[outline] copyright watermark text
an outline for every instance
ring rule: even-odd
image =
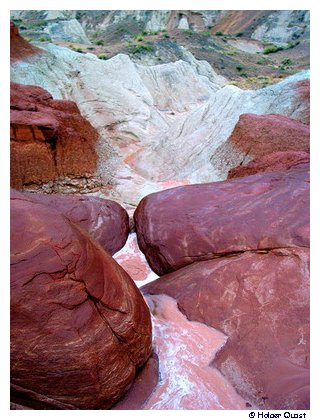
[[[287,411],[283,413],[272,413],[264,411],[253,411],[249,413],[249,418],[252,419],[281,419],[306,419],[308,414],[304,413],[295,413],[288,411]]]

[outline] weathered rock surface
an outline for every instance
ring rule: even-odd
[[[308,249],[294,248],[274,249],[264,253],[246,252],[239,255],[195,263],[165,276],[143,287],[142,291],[146,294],[159,295],[166,294],[176,299],[179,308],[190,320],[204,323],[225,333],[228,337],[226,344],[218,353],[213,363],[231,382],[243,398],[261,408],[274,409],[309,409],[309,258]]]
[[[231,135],[226,142],[217,148],[212,159],[218,167],[220,166],[222,172],[227,171],[235,166],[245,164],[255,158],[264,156],[274,152],[301,151],[309,153],[310,149],[310,127],[307,125],[290,118],[280,115],[272,114],[268,115],[242,114],[239,119]]]
[[[250,250],[269,249],[283,247],[300,247],[309,246],[309,175],[308,164],[289,171],[265,173],[223,182],[179,187],[149,195],[141,201],[134,214],[138,243],[152,269],[159,275],[176,270],[193,262],[215,258],[227,253],[235,253]]]
[[[90,40],[89,40],[84,31],[81,25],[77,19],[71,19],[69,20],[61,20],[53,22],[49,22],[45,28],[45,32],[49,35],[51,39],[65,41],[81,43],[87,44],[91,44]]]
[[[86,232],[49,207],[14,197],[11,201],[11,378],[12,402],[40,409],[86,409],[109,408],[125,393],[134,379],[137,369],[145,363],[151,354],[151,325],[149,311],[139,291],[130,277]]]
[[[228,168],[222,168],[215,156],[216,149],[229,138],[241,114],[251,112],[258,114],[277,113],[305,122],[310,102],[297,94],[298,84],[309,78],[309,71],[302,72],[288,78],[279,84],[255,91],[244,91],[234,86],[225,86],[221,79],[205,65],[191,59],[188,63],[180,61],[164,65],[146,66],[135,64],[126,56],[121,54],[103,62],[91,54],[79,54],[68,49],[49,44],[43,46],[44,50],[40,59],[31,59],[11,66],[12,81],[40,85],[51,92],[55,98],[74,100],[85,117],[91,121],[101,136],[97,149],[99,160],[97,173],[103,180],[104,184],[112,184],[112,192],[104,191],[117,201],[136,205],[143,196],[160,189],[159,183],[174,180],[186,183],[218,181],[227,177]],[[50,71],[54,65],[55,72]]]
[[[10,107],[11,105],[10,120],[11,162],[11,187],[22,188],[30,184],[39,184],[48,182],[62,176],[90,176],[95,173],[97,157],[95,149],[95,144],[99,137],[97,132],[88,121],[82,117],[77,106],[74,102],[63,100],[54,100],[50,93],[39,87],[11,83]]]
[[[257,173],[268,172],[281,171],[285,171],[296,167],[302,164],[308,164],[310,161],[310,154],[302,151],[283,151],[268,154],[255,159],[245,165],[241,165],[231,169],[228,174],[228,179],[236,178],[253,175]]]
[[[87,231],[93,238],[99,242],[102,247],[112,255],[121,249],[125,244],[127,240],[129,232],[129,218],[127,212],[117,203],[113,201],[91,196],[81,196],[51,195],[28,193],[22,193],[11,189],[11,197],[32,203],[40,203],[51,208],[53,208],[74,224]]]

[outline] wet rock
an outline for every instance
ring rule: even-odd
[[[134,216],[139,247],[145,255],[150,266],[159,275],[176,270],[193,262],[215,258],[227,253],[235,253],[250,250],[262,250],[279,247],[309,246],[309,165],[305,164],[289,171],[258,174],[228,181],[179,187],[149,195],[142,200],[136,210]]]
[[[53,195],[26,193],[22,193],[11,189],[11,197],[29,202],[39,203],[54,209],[60,213],[70,221],[86,231],[96,240],[99,242],[102,247],[112,255],[124,246],[128,237],[129,231],[128,213],[119,204],[113,201],[90,196],[67,196],[55,194]]]
[[[97,158],[95,148],[95,144],[98,138],[98,132],[81,115],[77,106],[74,102],[62,100],[53,100],[51,94],[40,87],[11,83],[10,107],[11,105],[10,120],[11,162],[11,187],[22,188],[27,185],[35,183],[39,185],[54,180],[60,176],[71,176],[75,177],[95,173]]]
[[[255,159],[245,165],[238,166],[229,170],[228,179],[236,178],[241,177],[253,175],[257,173],[267,172],[282,171],[292,169],[302,164],[308,164],[310,161],[310,156],[308,153],[300,151],[289,151],[287,152],[277,152],[268,154]]]
[[[14,197],[11,201],[11,395],[12,403],[39,409],[109,409],[127,391],[135,377],[137,369],[147,361],[151,353],[151,325],[149,311],[139,291],[130,277],[85,231],[61,215],[53,208]]]
[[[166,275],[142,288],[144,294],[160,295],[165,294],[176,299],[179,309],[192,321],[198,321],[217,329],[227,335],[228,339],[213,361],[213,366],[217,367],[225,377],[229,379],[241,396],[250,403],[261,408],[274,409],[309,409],[309,250],[305,248],[279,248],[262,253],[248,251],[235,256],[218,258],[214,260],[198,262]]]

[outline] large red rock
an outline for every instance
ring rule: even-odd
[[[217,148],[214,154],[214,158],[215,162],[221,160],[221,165],[220,170],[223,172],[239,165],[245,164],[256,158],[264,156],[271,153],[283,151],[302,151],[308,153],[310,152],[310,126],[288,117],[277,114],[262,115],[250,114],[242,114],[239,119],[231,135],[226,142]]]
[[[100,243],[102,247],[112,255],[122,248],[125,244],[127,240],[129,232],[129,217],[125,209],[117,203],[113,201],[91,196],[72,196],[55,194],[51,195],[20,192],[11,189],[11,197],[31,202],[40,203],[56,210],[64,216],[71,222],[77,225],[88,232],[92,237]]]
[[[305,164],[289,171],[258,174],[228,181],[179,187],[148,195],[142,200],[136,210],[134,216],[139,247],[144,253],[152,269],[159,275],[176,270],[196,261],[212,259],[227,254],[251,250],[268,249],[282,247],[309,246],[309,166]]]
[[[289,151],[287,152],[277,152],[265,155],[255,159],[245,165],[241,165],[229,170],[228,179],[236,178],[241,177],[253,175],[257,173],[289,170],[294,168],[301,164],[305,164],[310,163],[310,154],[302,151]]]
[[[149,310],[141,294],[130,277],[112,258],[108,253],[81,228],[48,206],[13,197],[11,201],[11,380],[12,402],[19,405],[42,409],[98,409],[110,408],[127,391],[135,377],[137,369],[147,361],[151,353],[151,323]]]
[[[143,293],[157,295],[166,294],[176,299],[180,310],[191,320],[202,322],[223,332],[228,336],[227,342],[212,363],[229,379],[241,396],[252,404],[261,408],[276,409],[309,409],[309,253],[307,248],[279,248],[262,253],[249,251],[230,257],[223,257],[208,261],[198,262],[166,275],[142,288]]]
[[[10,62],[13,63],[17,61],[22,60],[30,56],[41,53],[40,49],[32,45],[19,35],[18,29],[13,22],[10,22]]]
[[[30,184],[42,184],[62,176],[76,177],[93,175],[96,169],[97,157],[95,149],[95,144],[98,138],[98,133],[87,120],[82,117],[76,104],[71,101],[53,99],[50,93],[40,87],[11,83],[10,102],[10,122],[11,166],[10,170],[11,180],[11,186],[15,188],[22,188]]]

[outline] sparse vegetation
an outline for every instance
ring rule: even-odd
[[[282,65],[286,66],[290,66],[294,64],[293,60],[287,57],[288,58],[284,58],[281,62]]]
[[[208,32],[203,32],[203,36],[208,37],[212,36],[211,35],[211,32],[207,31]]]
[[[103,46],[104,44],[103,40],[98,40],[97,42],[96,40],[96,45],[99,46]]]
[[[268,45],[270,46],[265,47],[263,51],[263,54],[268,54],[275,53],[284,49],[284,47],[282,46],[272,45]]]
[[[83,53],[83,49],[79,47],[78,47],[73,50],[79,53]]]
[[[129,51],[133,54],[135,54],[147,52],[153,52],[154,50],[154,49],[151,45],[147,44],[129,44],[128,47]]]
[[[98,58],[102,60],[107,60],[108,57],[107,56],[105,53],[102,53],[98,55]]]

